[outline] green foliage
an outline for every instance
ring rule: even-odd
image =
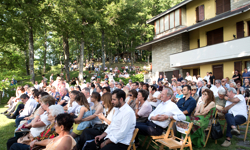
[[[130,78],[126,78],[122,77],[118,78],[114,78],[115,81],[119,82],[120,78],[124,83],[125,84],[126,84],[130,81],[128,80],[132,80],[132,82],[144,82],[144,75],[142,74],[138,74],[134,75],[131,75]]]

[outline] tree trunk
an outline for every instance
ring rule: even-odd
[[[30,80],[33,84],[35,83],[35,79],[34,66],[34,47],[33,43],[34,45],[33,41],[34,43],[33,38],[33,29],[31,24],[29,22],[29,66],[31,78]]]
[[[80,63],[79,68],[80,66],[79,71],[79,80],[82,81],[83,79],[83,69],[84,65],[83,67],[84,57],[84,40],[83,36],[84,38],[84,33],[82,32],[81,46],[80,53]]]
[[[135,65],[134,64],[134,60],[133,57],[134,59],[133,53],[132,44],[133,42],[131,40],[131,66]]]
[[[46,57],[47,45],[47,41],[46,28],[45,30],[45,36],[44,49],[44,60],[43,73],[46,73]]]
[[[102,68],[104,71],[105,63],[105,59],[104,46],[104,30],[102,30],[102,63],[103,63]]]
[[[29,75],[30,75],[29,70],[29,61],[28,63],[29,59],[28,54],[26,49],[24,52],[25,56],[25,60],[26,70],[26,74]]]
[[[63,41],[64,55],[64,59],[65,57],[64,62],[66,75],[66,79],[68,83],[70,81],[69,66],[69,48],[68,37],[67,36],[63,36]]]

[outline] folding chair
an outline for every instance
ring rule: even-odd
[[[240,125],[246,125],[245,135],[244,138],[244,143],[246,141],[247,135],[248,130],[250,121],[250,107],[248,104],[247,108],[248,106],[247,110],[248,108],[248,117],[246,122]],[[239,126],[238,127],[239,129]]]
[[[192,150],[192,142],[190,136],[190,132],[192,128],[193,124],[192,121],[190,124],[189,122],[188,131],[187,130],[185,134],[186,134],[185,138],[183,139],[185,140],[183,140],[179,138],[174,136],[173,125],[175,121],[176,120],[172,120],[168,128],[167,132],[164,137],[163,139],[159,139],[155,141],[161,143],[160,150],[163,150],[164,148],[164,146],[166,146],[170,149],[175,149],[180,148],[180,150],[182,150],[185,148],[183,147],[188,147]],[[169,135],[170,133],[171,131],[171,135]],[[178,139],[179,141],[175,140]]]
[[[211,131],[212,127],[212,124],[213,124],[216,123],[216,119],[218,112],[218,110],[216,110],[214,117],[212,120],[212,123],[210,126],[208,132],[205,143],[204,147],[206,147],[207,142],[210,136]],[[217,144],[217,140],[215,140],[215,144]]]
[[[127,150],[131,150],[131,148],[132,146],[133,148],[132,149],[135,150],[136,150],[135,144],[134,141],[137,134],[139,130],[138,128],[135,128],[132,138],[130,142],[130,144]]]

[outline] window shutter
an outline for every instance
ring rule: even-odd
[[[208,32],[207,33],[207,45],[212,45],[213,43],[213,33],[214,32],[210,31]]]
[[[231,0],[224,0],[224,11],[222,12],[226,12],[230,10],[231,10],[230,1]]]
[[[244,36],[244,23],[245,22],[241,21],[236,23],[236,27],[237,29],[236,28],[237,32],[237,38],[243,38]]]
[[[222,43],[223,41],[223,28],[218,28],[220,29],[213,30],[213,37],[214,35],[213,39],[214,38],[213,44]]]
[[[196,7],[196,22],[199,22],[199,7],[200,6]]]
[[[223,13],[223,1],[225,0],[216,0],[216,13],[217,15]]]
[[[200,5],[202,6],[199,6],[199,21],[203,21],[204,19],[204,5]]]

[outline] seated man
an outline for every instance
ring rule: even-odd
[[[161,135],[162,133],[164,128],[165,128],[169,125],[170,121],[170,119],[174,119],[178,121],[182,121],[186,120],[186,116],[183,113],[177,106],[176,104],[171,101],[171,97],[173,96],[173,91],[169,88],[167,88],[163,90],[161,94],[161,101],[162,101],[150,115],[149,114],[148,121],[145,123],[136,123],[136,128],[139,128],[139,130],[138,134],[147,135],[156,135],[154,136]],[[138,145],[139,144],[138,135],[137,136],[134,142]]]
[[[158,98],[161,93],[158,91],[157,90],[155,86],[151,85],[149,88],[149,93],[148,100],[151,105],[152,105],[153,109],[154,109],[160,104],[161,100],[159,99]]]
[[[242,94],[237,95],[236,96],[237,92],[234,88],[228,88],[227,94],[228,98],[226,98],[226,108],[222,111],[221,112],[225,113],[225,116],[227,124],[226,139],[222,145],[223,147],[227,147],[231,145],[231,141],[232,135],[240,135],[240,131],[237,130],[236,126],[242,124],[246,122],[247,116],[247,110],[246,103],[244,98]]]
[[[20,121],[21,121],[26,117],[31,115],[36,108],[36,107],[38,103],[37,101],[36,103],[36,100],[32,98],[28,98],[30,97],[26,94],[22,94],[20,97],[20,98],[23,103],[24,105],[25,103],[23,111],[16,117],[16,127],[18,127],[20,123]]]
[[[184,97],[180,99],[179,100],[177,103],[178,108],[187,116],[190,116],[194,109],[195,109],[196,105],[196,100],[192,97],[190,96],[191,88],[189,85],[184,85],[183,88],[183,92],[182,90]]]
[[[218,97],[218,91],[223,88],[224,89],[221,85],[221,80],[215,80],[215,86],[213,86],[210,88],[213,92],[214,93],[214,97]]]
[[[126,95],[124,91],[117,89],[112,94],[112,105],[116,108],[115,111],[114,116],[111,123],[108,127],[104,132],[103,134],[95,137],[95,143],[100,143],[100,146],[101,150],[113,150],[111,149],[117,150],[115,149],[123,150],[127,150],[128,147],[132,138],[135,127],[136,121],[136,117],[134,112],[131,108],[125,101],[125,97]],[[94,149],[92,148],[87,148],[86,146],[86,149]]]
[[[59,102],[58,101],[58,105],[65,106],[66,106],[70,99],[69,96],[67,88],[61,88],[60,94],[61,92],[62,96]]]
[[[222,111],[223,110],[226,104],[225,96],[226,94],[226,90],[224,89],[219,89],[218,93],[218,97],[215,97],[216,108],[218,111],[218,116],[219,118],[223,118],[226,116],[224,114],[219,111]]]

